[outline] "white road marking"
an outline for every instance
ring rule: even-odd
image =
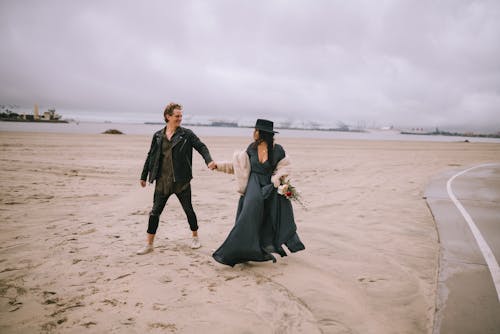
[[[477,227],[475,223],[469,214],[455,196],[451,188],[451,184],[453,180],[457,177],[466,173],[471,170],[482,167],[498,165],[499,164],[483,164],[467,169],[456,174],[450,178],[447,182],[447,191],[449,196],[458,209],[465,219],[478,245],[487,264],[495,286],[497,292],[499,303],[500,301],[500,268],[498,263],[493,253]]]

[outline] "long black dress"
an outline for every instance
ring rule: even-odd
[[[235,225],[222,245],[213,253],[213,257],[216,261],[230,266],[249,261],[277,261],[271,253],[277,253],[283,256],[287,255],[282,247],[284,243],[291,252],[295,252],[305,249],[296,232],[296,225],[294,221],[293,210],[290,200],[278,194],[271,181],[272,172],[279,161],[285,157],[285,150],[279,145],[275,143],[273,153],[273,161],[259,162],[257,150],[252,144],[246,149],[250,159],[251,169],[245,195],[240,197],[236,216]]]

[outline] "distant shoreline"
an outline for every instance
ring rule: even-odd
[[[14,119],[0,119],[0,121],[11,122],[18,122],[35,123],[70,123],[66,120],[32,120]]]
[[[362,133],[368,131],[355,129],[331,128],[309,128],[303,127],[305,128],[297,127],[276,127],[275,130],[290,130],[313,131],[328,131],[349,132],[353,132]],[[235,124],[207,124],[189,123],[183,122],[183,126],[209,127],[217,127],[240,128],[254,128],[251,126],[242,126]],[[145,125],[165,125],[165,122],[144,122]]]
[[[434,136],[453,136],[460,137],[481,138],[500,138],[500,134],[481,134],[450,132],[445,131],[423,132],[419,132],[401,131],[400,134],[405,135],[413,135]]]
[[[60,133],[85,134],[99,134],[111,128],[117,129],[127,135],[145,135],[149,136],[160,128],[165,126],[165,123],[149,124],[140,123],[100,122],[78,122],[68,119],[68,123],[57,123],[45,121],[29,122],[0,122],[0,133],[5,131],[12,132]],[[397,130],[390,130],[368,129],[364,132],[344,131],[331,131],[307,129],[288,129],[278,128],[278,138],[305,138],[326,139],[349,140],[378,140],[421,141],[458,142],[462,142],[467,141],[467,137],[451,136],[423,135],[403,135]],[[227,127],[207,126],[187,125],[183,123],[201,137],[250,137],[252,132],[252,127]],[[500,144],[500,138],[487,138],[477,137],[473,139],[468,139],[471,142],[488,142]]]

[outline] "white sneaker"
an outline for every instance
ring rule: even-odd
[[[198,237],[193,237],[191,247],[193,249],[197,249],[201,247],[201,245]]]
[[[147,244],[146,245],[135,253],[138,255],[144,255],[153,251],[153,245]]]

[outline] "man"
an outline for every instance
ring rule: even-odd
[[[208,148],[191,130],[180,126],[182,121],[182,106],[175,103],[169,103],[164,111],[164,117],[167,124],[163,129],[155,133],[141,174],[140,185],[145,188],[148,175],[150,183],[156,182],[152,209],[150,213],[147,232],[147,244],[136,253],[140,256],[153,251],[153,244],[159,221],[159,217],[163,210],[170,195],[175,194],[179,200],[186,215],[193,236],[191,248],[195,249],[201,247],[198,236],[198,228],[197,219],[192,205],[190,181],[192,177],[192,148],[200,153],[208,167],[213,170],[216,166],[210,155]]]

